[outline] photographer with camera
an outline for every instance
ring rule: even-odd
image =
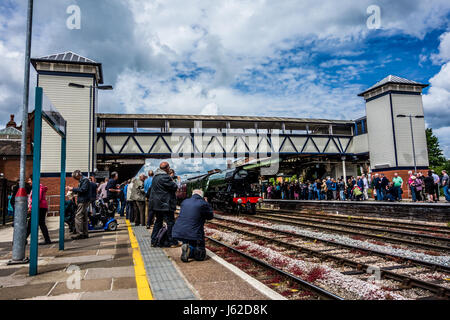
[[[191,198],[187,199],[182,202],[179,216],[173,228],[173,237],[183,243],[182,248],[181,260],[184,262],[188,262],[190,258],[192,258],[198,261],[203,261],[206,257],[205,242],[204,225],[206,221],[213,219],[213,211],[211,206],[207,201],[202,190],[193,190],[193,194]]]

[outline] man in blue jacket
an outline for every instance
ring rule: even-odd
[[[182,249],[181,260],[184,262],[188,262],[190,257],[198,261],[203,261],[206,257],[205,240],[204,227],[205,221],[213,219],[213,211],[210,205],[203,197],[203,190],[194,190],[191,198],[187,199],[182,202],[179,216],[175,224],[172,232],[173,238],[177,239],[183,242]]]
[[[382,199],[380,200],[386,200],[387,191],[387,187],[388,187],[390,182],[388,178],[382,173],[381,174],[381,187]]]
[[[95,176],[90,176],[89,179],[89,188],[90,206],[90,212],[95,215],[97,213],[95,209],[95,202],[97,198],[97,189],[98,185],[97,185]]]
[[[376,199],[377,201],[381,201],[383,200],[382,185],[382,179],[380,178],[378,173],[376,173],[373,181],[373,185],[376,191]]]
[[[336,200],[337,198],[337,184],[335,179],[333,178],[332,177],[331,182],[329,189],[331,192],[331,200]]]

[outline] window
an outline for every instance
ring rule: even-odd
[[[333,129],[332,127],[333,133],[335,135],[351,135],[352,133],[351,126],[349,125],[333,125]]]
[[[364,119],[358,120],[356,121],[355,126],[355,135],[359,135],[366,134],[367,132],[367,120],[365,117]]]
[[[323,134],[328,135],[329,133],[329,126],[327,125],[311,125],[309,126],[310,132],[310,134]]]

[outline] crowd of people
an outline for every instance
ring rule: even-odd
[[[150,170],[147,175],[142,174],[119,185],[118,181],[119,177],[117,172],[111,173],[111,178],[98,185],[93,177],[85,178],[78,169],[72,175],[79,183],[78,187],[68,187],[69,192],[77,195],[78,201],[76,209],[74,233],[72,239],[76,240],[89,238],[87,225],[89,210],[93,210],[93,201],[100,200],[119,213],[122,217],[126,216],[136,226],[146,226],[147,230],[153,226],[151,237],[152,246],[177,247],[181,246],[182,251],[181,260],[187,263],[191,258],[200,261],[205,259],[206,253],[203,228],[205,221],[213,218],[212,208],[204,197],[202,190],[194,190],[191,198],[184,201],[181,205],[179,217],[175,223],[175,212],[177,208],[176,192],[181,185],[181,179],[175,175],[175,171],[171,169],[168,162],[162,162],[156,171]]]
[[[262,185],[262,192],[265,199],[302,200],[319,200],[360,201],[367,200],[371,197],[378,201],[402,201],[404,184],[406,183],[410,191],[412,201],[433,202],[439,201],[440,188],[443,188],[446,201],[450,203],[450,196],[449,192],[450,186],[449,176],[445,170],[442,171],[442,175],[440,178],[434,171],[430,170],[426,176],[419,172],[414,174],[410,170],[408,181],[404,182],[402,178],[396,172],[391,182],[383,173],[380,174],[376,173],[371,177],[364,174],[356,177],[352,177],[345,181],[343,177],[336,179],[329,177],[325,179],[309,180],[303,182],[299,181],[283,182],[267,185]]]
[[[156,171],[150,170],[147,175],[142,174],[119,185],[119,174],[113,171],[110,178],[98,184],[94,175],[88,178],[83,176],[80,170],[73,171],[72,177],[79,182],[77,187],[67,186],[69,200],[77,195],[77,202],[70,200],[74,207],[74,224],[71,229],[74,240],[85,239],[89,237],[88,223],[89,215],[95,213],[97,201],[102,201],[115,213],[127,218],[136,226],[146,226],[147,230],[153,226],[151,237],[152,246],[182,247],[181,261],[187,262],[191,259],[204,260],[206,256],[204,236],[204,223],[213,218],[213,210],[201,190],[193,190],[192,197],[183,201],[180,208],[179,217],[175,221],[175,212],[177,208],[176,192],[181,185],[181,180],[167,162],[162,162]],[[360,201],[367,200],[372,196],[378,201],[402,201],[403,190],[408,188],[413,202],[438,202],[440,190],[442,186],[446,201],[450,203],[450,179],[445,169],[440,176],[430,169],[425,176],[420,172],[414,173],[410,171],[406,182],[396,172],[391,181],[383,174],[375,173],[372,177],[364,175],[352,177],[345,181],[343,177],[336,179],[329,177],[324,180],[280,182],[269,186],[261,185],[261,191],[265,199],[304,200],[337,200],[344,201],[351,200]],[[51,241],[45,219],[48,211],[46,195],[48,188],[41,183],[39,190],[39,225],[44,237],[42,244],[50,244]],[[34,197],[32,193],[32,175],[27,181],[25,189],[28,195],[28,212],[30,215]],[[9,201],[14,210],[17,185]],[[31,232],[31,218],[27,230],[27,239]]]

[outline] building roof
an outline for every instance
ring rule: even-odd
[[[98,62],[96,62],[88,58],[82,56],[78,54],[69,51],[63,53],[55,54],[42,57],[35,59],[42,60],[46,60],[62,62],[72,62],[89,63],[98,64]]]
[[[19,130],[13,127],[7,127],[4,129],[0,130],[0,136],[6,135],[11,136],[15,136],[20,137],[22,136],[22,132]]]
[[[21,141],[9,140],[0,140],[0,157],[3,156],[19,156],[21,152]]]
[[[362,96],[367,93],[378,88],[387,84],[401,84],[406,85],[404,84],[411,85],[420,86],[424,88],[428,86],[428,84],[424,84],[403,78],[394,75],[390,75],[378,82],[374,85],[368,89],[358,95],[358,96]]]
[[[268,122],[285,122],[306,123],[329,124],[351,124],[354,122],[350,120],[335,120],[319,119],[297,118],[273,117],[247,116],[238,116],[216,115],[186,115],[164,114],[114,114],[98,113],[96,117],[100,120],[179,120],[202,121],[235,121]]]
[[[93,60],[82,56],[71,51],[67,51],[62,53],[54,54],[37,58],[32,58],[31,61],[32,65],[36,68],[36,63],[39,62],[62,63],[69,64],[92,65],[98,67],[100,76],[99,83],[101,84],[103,83],[103,79],[102,64],[97,62]]]

